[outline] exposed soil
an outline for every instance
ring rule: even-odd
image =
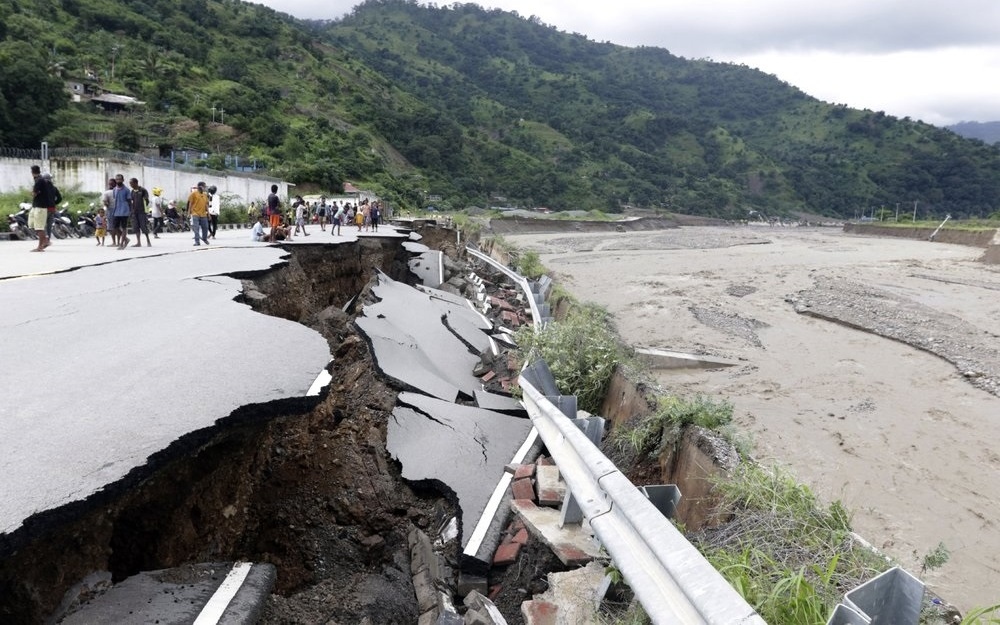
[[[147,467],[85,501],[36,517],[0,544],[0,622],[37,624],[55,612],[71,586],[93,572],[108,571],[115,582],[143,570],[163,569],[193,562],[243,560],[274,563],[278,570],[277,585],[263,616],[264,623],[416,623],[420,614],[412,583],[407,535],[416,527],[434,539],[445,522],[457,513],[447,494],[431,484],[407,483],[385,448],[386,424],[398,393],[377,374],[367,345],[352,325],[354,310],[369,295],[368,286],[376,268],[403,282],[408,279],[407,254],[397,240],[362,239],[357,245],[297,246],[291,250],[288,265],[263,273],[243,276],[246,301],[261,312],[306,323],[327,337],[336,360],[329,367],[333,380],[321,397],[296,398],[243,408],[214,428],[187,436],[151,459]],[[458,256],[455,232],[429,227],[423,230],[423,243]],[[60,610],[72,610],[74,601],[85,601],[95,588],[76,587]],[[449,565],[457,572],[457,540],[441,550]]]

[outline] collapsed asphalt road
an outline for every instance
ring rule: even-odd
[[[273,563],[278,569],[277,593],[267,607],[265,622],[371,618],[374,623],[415,622],[418,615],[407,568],[407,532],[416,527],[435,536],[456,514],[455,504],[432,482],[408,483],[385,447],[387,417],[393,410],[397,391],[377,374],[367,344],[353,329],[352,316],[376,269],[405,280],[410,256],[391,233],[328,245],[248,248],[238,231],[232,242],[193,252],[167,240],[141,257],[58,273],[1,280],[0,289],[10,306],[4,319],[7,401],[0,416],[5,474],[0,544],[0,616],[6,623],[37,622],[74,606],[102,589],[74,585],[94,571],[107,570],[116,582],[137,572],[199,562],[240,559]],[[319,396],[304,396],[330,358],[328,390]],[[90,254],[69,242],[64,253]],[[442,248],[453,234],[439,234]]]

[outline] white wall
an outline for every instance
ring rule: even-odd
[[[49,170],[57,187],[63,192],[74,190],[81,192],[99,193],[106,189],[107,179],[121,173],[127,181],[134,176],[144,188],[162,187],[165,198],[186,201],[192,187],[203,180],[209,186],[215,185],[224,197],[234,196],[233,201],[245,203],[264,200],[270,192],[271,184],[278,184],[278,193],[283,199],[287,198],[290,184],[281,180],[236,172],[223,172],[212,170],[196,170],[145,165],[141,163],[93,157],[54,157],[45,162],[34,159],[7,157],[0,157],[0,194],[23,191],[26,195],[25,201],[29,201],[33,182],[30,171],[31,165],[40,165],[43,171]]]

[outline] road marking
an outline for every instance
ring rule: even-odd
[[[194,625],[217,625],[226,609],[246,579],[253,565],[249,562],[236,562],[232,568],[211,598],[206,604],[194,622]]]

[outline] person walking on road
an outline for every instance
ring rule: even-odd
[[[151,213],[153,220],[153,232],[154,238],[159,238],[158,234],[163,230],[164,224],[164,217],[165,201],[162,195],[162,188],[155,186],[152,190],[153,196],[151,203]]]
[[[62,203],[63,199],[59,190],[52,181],[52,175],[48,172],[42,172],[42,178],[47,187],[47,198],[46,237],[47,241],[50,245],[52,241],[52,230],[55,217],[56,206]]]
[[[294,206],[295,210],[295,227],[294,234],[299,234],[300,227],[303,235],[305,236],[309,236],[305,229],[307,217],[308,208],[301,196],[297,196]]]
[[[210,238],[215,239],[218,224],[219,216],[221,212],[221,199],[217,192],[217,187],[214,185],[207,188],[209,203],[209,232]]]
[[[135,247],[141,247],[141,237],[144,233],[147,241],[147,246],[151,247],[148,223],[146,213],[146,209],[149,202],[149,193],[145,188],[140,186],[137,179],[133,177],[129,181],[131,196],[131,207],[132,217],[136,239]]]
[[[116,249],[123,250],[129,245],[128,230],[128,224],[131,213],[131,191],[124,184],[124,178],[122,174],[115,175],[115,187],[112,191],[111,206],[112,204],[111,215],[113,232],[117,234],[118,245]]]
[[[46,231],[46,224],[48,216],[48,208],[49,196],[48,187],[41,175],[40,165],[31,165],[31,171],[34,181],[32,193],[32,207],[29,213],[28,222],[29,228],[35,230],[38,237],[38,245],[30,251],[37,252],[43,251],[50,245]]]
[[[194,234],[194,246],[200,246],[199,238],[208,246],[209,215],[208,208],[209,199],[206,190],[206,182],[200,181],[188,197],[187,209],[191,217],[191,227]]]
[[[113,228],[113,194],[116,187],[116,181],[113,177],[108,179],[107,183],[107,187],[102,193],[100,201],[105,211],[106,230],[111,230],[112,244],[117,247],[118,243],[118,237]]]
[[[337,210],[333,218],[333,222],[331,226],[331,235],[341,235],[341,226],[346,216],[345,206],[346,202],[338,206]]]

